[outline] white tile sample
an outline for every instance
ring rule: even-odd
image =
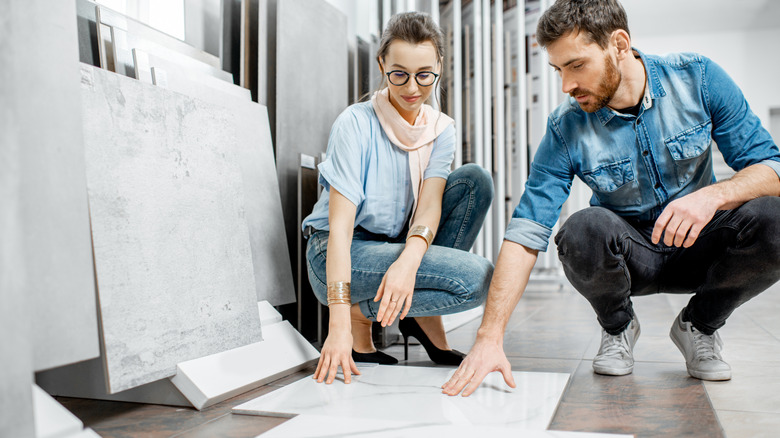
[[[429,438],[433,437],[462,438],[488,437],[495,438],[516,438],[520,436],[524,438],[630,438],[634,435],[622,435],[580,432],[541,430],[519,430],[515,428],[498,427],[494,426],[434,425],[422,423],[414,423],[401,420],[383,420],[352,418],[347,421],[339,417],[301,414],[262,434],[257,438],[310,438],[356,436],[369,436],[373,438]]]
[[[362,364],[358,367],[362,374],[354,377],[352,383],[344,385],[342,376],[331,385],[317,382],[309,376],[273,392],[233,408],[234,413],[254,415],[291,416],[298,414],[324,415],[343,418],[348,421],[354,418],[390,420],[402,419],[409,422],[431,425],[492,426],[542,430],[548,426],[569,378],[569,374],[553,373],[513,372],[517,389],[508,388],[499,372],[489,374],[478,389],[469,397],[442,395],[441,386],[456,371],[450,368],[435,368],[400,366],[366,366]]]
[[[83,423],[74,415],[43,390],[37,386],[33,386],[33,395],[36,435],[37,438],[51,438],[69,436],[75,434],[81,433],[83,429]]]
[[[178,363],[260,341],[261,337],[248,229],[245,214],[243,181],[238,161],[241,157],[232,149],[237,137],[235,123],[227,109],[82,64],[82,95],[88,188],[96,270],[109,394],[174,375]]]
[[[181,363],[177,367],[177,374],[170,379],[195,408],[202,409],[280,378],[313,364],[319,357],[319,352],[312,346],[286,321],[270,325],[263,325],[263,341],[205,357]]]
[[[167,88],[210,103],[228,108],[236,128],[236,140],[233,145],[238,153],[243,177],[246,199],[246,216],[249,230],[258,301],[268,300],[273,306],[295,302],[295,293],[288,246],[285,237],[285,227],[267,109],[265,106],[251,102],[249,94],[224,93],[221,89],[225,86],[248,93],[248,90],[228,84],[218,88],[180,81],[183,67],[176,68],[171,62],[169,70],[163,69],[166,74]],[[149,55],[152,66],[157,76],[156,57]],[[179,72],[177,77],[172,72]]]
[[[258,301],[258,309],[261,321],[261,326],[263,327],[282,322],[282,317],[280,313],[266,300]]]

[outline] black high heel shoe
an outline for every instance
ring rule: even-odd
[[[398,363],[397,359],[387,354],[377,350],[377,351],[370,353],[359,353],[352,349],[352,358],[354,362],[362,362],[375,363],[387,365],[393,365]]]
[[[399,321],[399,328],[404,339],[404,360],[408,360],[408,349],[409,337],[412,336],[416,338],[424,348],[429,357],[434,363],[442,365],[459,365],[466,355],[456,350],[442,350],[438,348],[433,344],[414,318],[406,318]]]

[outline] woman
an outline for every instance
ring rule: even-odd
[[[440,315],[459,312],[478,306],[485,298],[494,266],[488,261],[469,252],[492,200],[493,187],[489,173],[475,165],[467,165],[449,173],[456,146],[453,120],[424,103],[433,93],[443,62],[443,35],[428,14],[405,13],[392,17],[382,37],[376,59],[388,85],[367,101],[350,106],[338,118],[332,127],[325,160],[318,166],[324,191],[312,212],[303,222],[304,233],[308,236],[307,263],[310,282],[318,300],[329,307],[329,330],[314,377],[331,384],[340,365],[349,384],[352,373],[359,374],[354,362],[398,363],[395,358],[375,350],[371,336],[372,318],[387,327],[399,316],[399,327],[408,346],[408,336],[417,337],[435,363],[458,365],[464,354],[449,349]]]

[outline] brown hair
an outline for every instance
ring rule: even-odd
[[[603,49],[608,46],[610,36],[616,30],[623,29],[630,35],[626,12],[618,0],[557,0],[549,9],[544,12],[538,23],[536,31],[536,38],[541,47],[546,47],[571,32],[584,32],[590,42],[597,43]]]
[[[437,61],[442,62],[444,55],[444,34],[431,16],[425,13],[415,12],[406,12],[395,15],[388,21],[387,25],[382,34],[377,53],[377,61],[383,61],[387,53],[392,42],[398,40],[404,41],[410,44],[419,44],[429,41],[433,44],[437,55]]]

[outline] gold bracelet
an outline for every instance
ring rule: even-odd
[[[327,297],[327,301],[328,305],[335,304],[344,304],[351,305],[350,282],[328,282]]]
[[[417,225],[412,227],[408,235],[406,240],[414,236],[417,236],[423,238],[427,244],[426,249],[430,247],[431,244],[434,237],[433,233],[429,227],[422,225]]]

